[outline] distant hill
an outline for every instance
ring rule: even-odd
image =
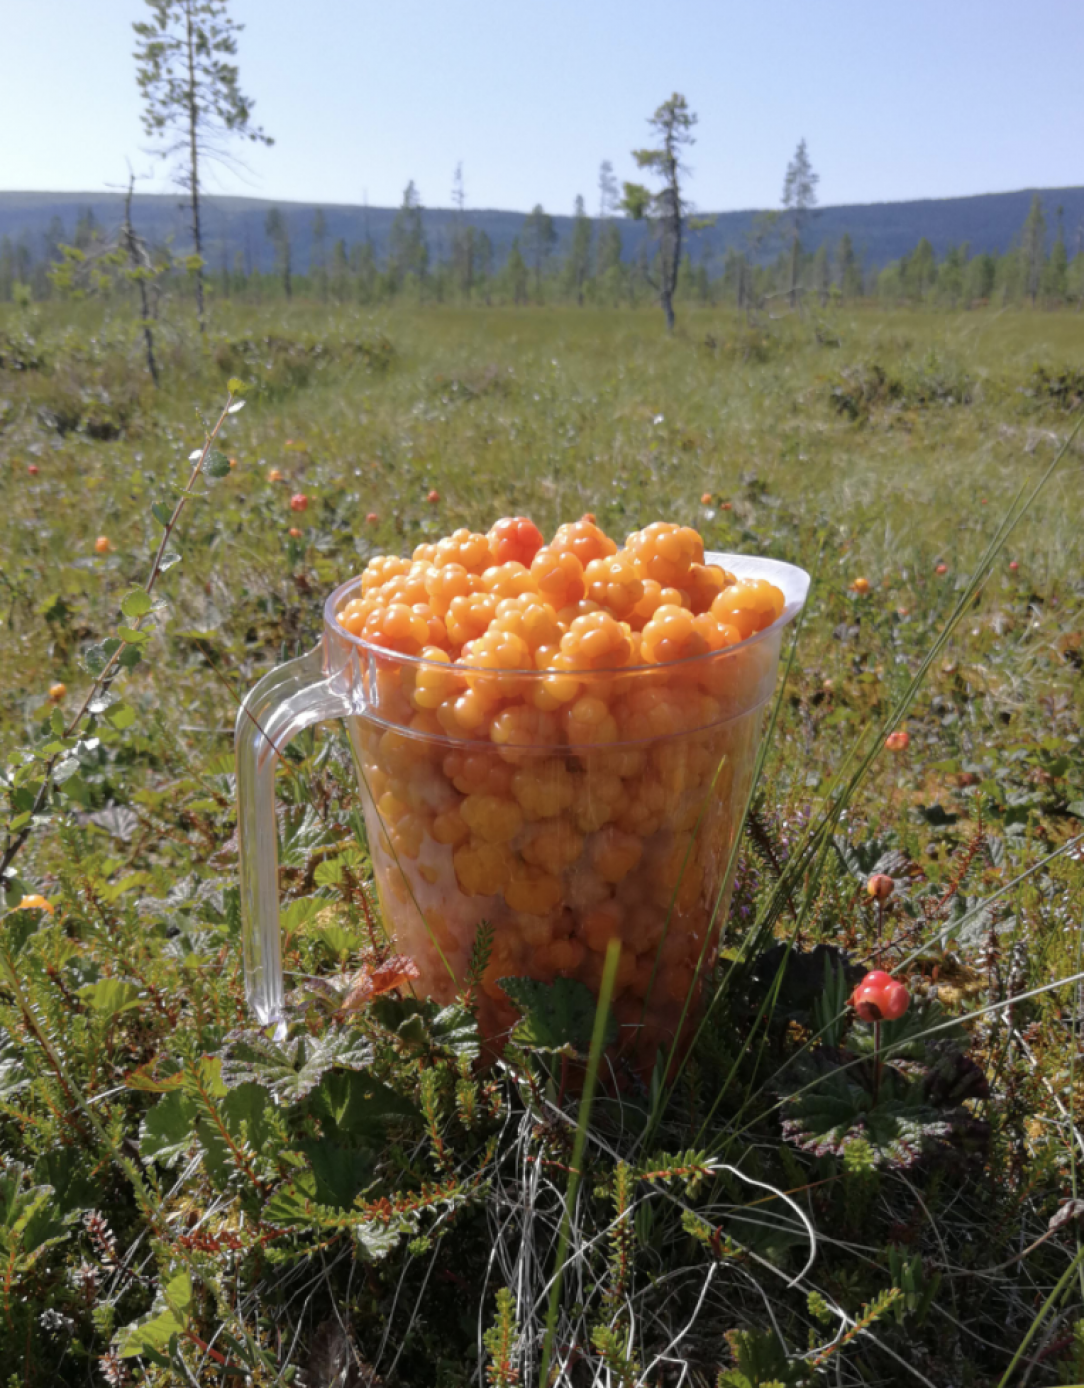
[[[939,257],[950,245],[967,242],[973,252],[1003,253],[1010,248],[1025,219],[1034,191],[1042,198],[1051,241],[1060,207],[1071,256],[1084,229],[1084,188],[1027,190],[957,198],[824,207],[811,222],[805,244],[810,251],[826,240],[831,246],[847,231],[866,267],[879,267],[913,249],[920,237],[927,236]],[[295,268],[302,273],[309,263],[313,214],[316,205],[247,198],[207,197],[204,204],[205,256],[214,268],[241,252],[250,268],[272,269],[273,251],[264,231],[264,217],[271,206],[279,206],[290,230]],[[103,192],[67,193],[0,191],[0,237],[26,241],[36,260],[41,256],[49,223],[58,217],[70,238],[79,216],[89,208],[103,228],[114,228],[121,219],[122,196]],[[370,236],[380,257],[397,209],[321,204],[326,219],[328,251],[339,237],[349,246]],[[134,219],[141,233],[153,242],[171,241],[178,254],[191,249],[191,239],[180,195],[143,195],[134,199]],[[704,253],[720,256],[730,247],[742,247],[758,213],[752,210],[716,214],[713,226],[690,235],[690,248],[695,259]],[[524,213],[471,208],[464,215],[468,221],[489,235],[499,264],[524,222]],[[433,259],[446,257],[456,214],[450,209],[425,209],[424,223]],[[644,233],[640,224],[623,221],[624,255],[634,254]],[[567,241],[573,218],[554,215],[559,255]]]

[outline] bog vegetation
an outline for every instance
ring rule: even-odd
[[[1077,1074],[1084,897],[1080,488],[1084,342],[1077,315],[1023,311],[938,313],[812,296],[786,318],[685,302],[668,337],[652,308],[360,305],[356,296],[214,297],[205,334],[181,305],[156,322],[157,389],[124,290],[71,303],[17,302],[0,311],[0,616],[6,914],[0,924],[0,1364],[9,1383],[478,1385],[597,1384],[1070,1384],[1084,1379]],[[526,513],[546,532],[588,510],[617,537],[659,516],[697,526],[713,550],[759,552],[803,564],[815,578],[740,850],[735,895],[705,1023],[679,1072],[588,1094],[575,1081],[595,1020],[523,993],[524,1018],[499,1064],[480,1067],[475,986],[493,942],[480,931],[472,975],[455,1004],[419,1000],[383,934],[349,752],[334,726],[293,742],[278,774],[285,954],[297,1019],[280,1041],[254,1029],[241,984],[232,744],[237,702],[265,670],[315,643],[324,593],[375,554]],[[847,999],[868,968],[907,982],[912,1005],[897,1021],[866,1021]]]

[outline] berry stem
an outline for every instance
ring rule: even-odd
[[[873,1025],[874,1039],[874,1067],[873,1094],[874,1104],[878,1100],[882,1074],[881,1037],[881,1023],[878,1019]]]

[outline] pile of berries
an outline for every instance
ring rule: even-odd
[[[480,1022],[495,1041],[517,1018],[498,981],[510,975],[578,978],[597,989],[609,939],[623,944],[614,1003],[625,1048],[649,1066],[660,1041],[673,1041],[687,999],[696,999],[701,971],[712,962],[726,902],[719,902],[740,806],[749,784],[763,702],[770,694],[776,652],[741,644],[781,616],[785,595],[771,583],[741,580],[705,560],[703,542],[695,529],[659,522],[631,535],[622,549],[587,517],[560,527],[548,545],[531,520],[504,518],[485,535],[464,530],[415,550],[412,560],[380,555],[367,565],[360,589],[336,615],[342,628],[378,650],[363,661],[371,716],[350,720],[366,783],[366,814],[383,909],[400,948],[418,963],[420,990],[447,1001],[460,986],[478,925],[488,921],[496,934],[480,997]]]

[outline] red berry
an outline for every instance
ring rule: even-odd
[[[1009,566],[1010,571],[1015,572],[1019,570],[1019,565],[1017,561],[1013,560],[1014,561],[1010,561]]]
[[[908,989],[902,982],[894,981],[884,989],[882,1009],[885,1019],[890,1021],[897,1020],[903,1016],[909,1007],[910,997]]]
[[[855,990],[851,1000],[861,1020],[869,1022],[896,1020],[904,1015],[909,1005],[910,995],[905,985],[894,979],[883,970],[874,970],[867,974]]]
[[[30,463],[27,468],[28,475],[35,476],[39,474],[39,469],[36,464]]]
[[[700,499],[702,505],[706,506],[710,505],[713,499],[712,493],[706,492],[702,494]]]
[[[296,527],[291,527],[288,532],[289,536],[293,539],[297,539],[301,537],[302,531]]]
[[[894,751],[905,751],[909,746],[910,739],[909,734],[903,730],[898,730],[889,734],[885,740],[885,746],[887,750]]]
[[[728,502],[723,502],[720,508],[724,511],[728,511],[732,510],[732,503]]]
[[[369,512],[366,516],[366,522],[369,524],[377,524],[379,520],[378,512]]]
[[[495,556],[495,563],[499,565],[509,562],[517,562],[529,568],[537,552],[544,545],[544,537],[532,521],[525,517],[511,517],[498,520],[488,533],[491,548]]]
[[[307,510],[309,504],[308,497],[303,493],[297,493],[292,495],[289,503],[292,510],[299,513]]]
[[[895,884],[892,877],[883,873],[878,873],[871,876],[867,882],[867,891],[870,896],[880,901],[887,900],[893,893]]]
[[[426,501],[431,504],[437,504],[440,500],[440,493],[435,489],[431,489],[427,494]]]
[[[935,573],[940,576],[945,575],[948,571],[948,566],[944,563],[939,563],[935,568]]]

